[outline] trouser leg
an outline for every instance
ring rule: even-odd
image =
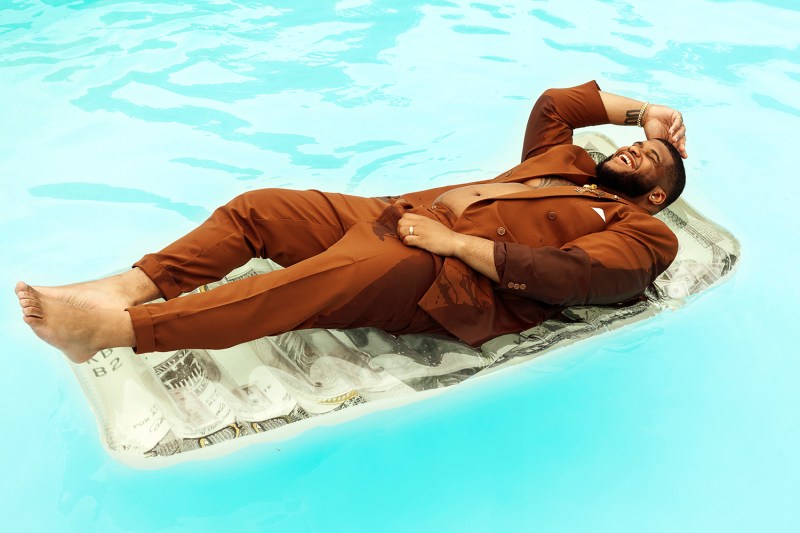
[[[157,253],[147,255],[133,265],[142,269],[155,284],[167,300],[207,283],[218,280],[232,270],[254,257],[269,258],[284,266],[289,266],[322,252],[339,240],[352,225],[359,221],[377,219],[388,205],[380,200],[314,191],[298,191],[279,189],[262,189],[242,194],[215,211],[212,216],[197,228]]]
[[[446,332],[416,304],[435,279],[443,259],[420,249],[405,246],[396,236],[377,231],[374,222],[357,222],[336,242],[325,251],[280,270],[222,285],[208,292],[192,294],[165,302],[129,308],[133,322],[138,352],[165,351],[183,348],[223,348],[261,337],[298,329],[318,327],[378,327],[394,333]]]

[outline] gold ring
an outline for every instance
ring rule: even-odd
[[[412,225],[410,226],[409,227],[409,235],[413,236],[414,234],[414,226]]]

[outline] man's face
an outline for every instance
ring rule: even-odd
[[[596,177],[588,181],[611,190],[632,199],[641,197],[649,192],[659,183],[659,179],[672,163],[671,154],[660,141],[649,141],[637,142],[630,146],[621,148],[615,153],[596,165]]]

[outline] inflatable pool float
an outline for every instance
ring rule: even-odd
[[[297,331],[252,341],[224,350],[186,350],[137,356],[128,348],[103,350],[85,364],[71,366],[96,416],[101,440],[110,455],[131,466],[154,469],[188,459],[207,458],[267,440],[283,439],[317,424],[335,424],[352,417],[422,399],[456,385],[550,353],[556,349],[688,304],[692,296],[729,277],[739,257],[739,243],[731,234],[690,207],[685,201],[679,200],[657,215],[677,234],[680,245],[676,261],[655,281],[655,292],[649,298],[627,306],[591,306],[567,308],[561,316],[520,333],[498,337],[476,349],[450,338],[433,335],[408,335],[396,337],[375,329]],[[253,259],[218,282],[197,289],[203,292],[221,284],[280,268],[267,260]],[[597,160],[616,150],[612,141],[599,133],[585,133],[574,139]]]

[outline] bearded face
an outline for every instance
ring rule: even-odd
[[[655,175],[649,176],[645,175],[633,170],[617,170],[607,163],[614,157],[610,155],[596,165],[596,177],[588,179],[589,183],[595,184],[629,198],[637,198],[643,196],[653,189],[657,180]]]

